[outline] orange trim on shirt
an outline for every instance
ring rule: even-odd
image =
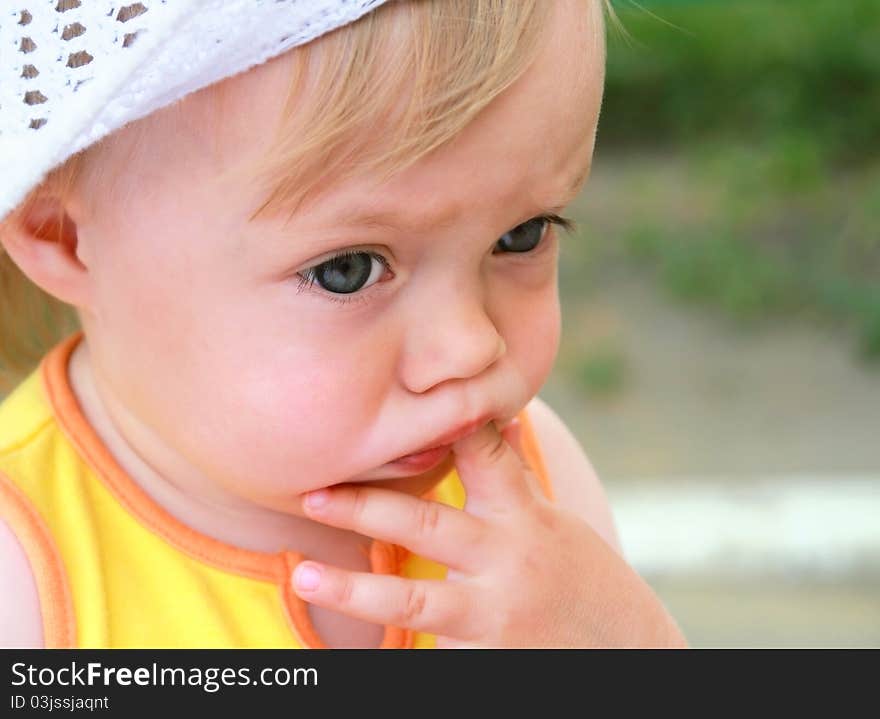
[[[36,584],[41,610],[45,648],[74,648],[76,644],[76,625],[71,594],[65,570],[57,548],[46,525],[23,492],[4,475],[0,472],[0,517],[7,523],[26,553]]]
[[[521,425],[520,441],[528,463],[536,474],[546,497],[551,501],[555,500],[552,487],[540,447],[532,423],[526,410],[524,409],[517,415]]]

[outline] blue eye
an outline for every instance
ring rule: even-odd
[[[302,275],[301,289],[304,284],[311,285],[316,283],[323,289],[332,294],[353,294],[375,283],[389,267],[387,260],[379,254],[366,251],[351,251],[339,254],[324,262],[307,269]]]
[[[343,252],[298,274],[301,279],[298,288],[298,292],[317,283],[325,292],[325,296],[332,301],[343,303],[366,300],[356,293],[379,281],[386,270],[391,271],[390,264],[382,255],[366,250],[356,250]],[[534,251],[541,243],[550,225],[561,225],[568,233],[574,229],[574,223],[556,215],[543,215],[528,220],[502,235],[496,243],[503,253],[525,254]]]
[[[537,217],[519,225],[503,235],[498,241],[498,245],[505,251],[515,253],[525,253],[534,250],[540,243],[543,238],[550,223],[547,217]]]

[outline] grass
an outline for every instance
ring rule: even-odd
[[[804,160],[829,162],[836,166],[859,164],[869,156],[865,151],[880,146],[880,93],[876,92],[880,63],[880,48],[875,31],[880,25],[880,3],[872,0],[639,0],[644,9],[627,0],[617,0],[615,7],[631,39],[611,36],[602,132],[604,141],[616,145],[689,145],[696,136],[749,143],[788,142],[794,137],[793,153],[798,154],[799,138],[808,138]],[[818,149],[821,159],[808,156]]]
[[[612,346],[601,346],[593,349],[578,358],[576,367],[569,372],[576,380],[579,387],[587,396],[595,398],[610,398],[617,395],[624,389],[627,378],[627,361],[622,351]]]

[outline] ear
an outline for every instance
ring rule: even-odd
[[[72,215],[80,214],[70,207],[63,207],[58,199],[48,196],[34,199],[8,216],[0,226],[0,241],[11,258],[24,274],[47,293],[66,303],[78,307],[90,307],[89,289],[90,281],[88,268],[81,260],[82,248],[78,238],[77,224]]]

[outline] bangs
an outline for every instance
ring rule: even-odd
[[[267,198],[251,217],[297,212],[303,202],[329,180],[339,182],[361,173],[378,172],[385,180],[459,134],[487,105],[522,75],[534,58],[553,3],[545,0],[392,0],[356,22],[291,51],[295,55],[289,89],[276,136],[264,156],[242,170],[261,189],[260,196]],[[585,11],[592,0],[583,0]]]

